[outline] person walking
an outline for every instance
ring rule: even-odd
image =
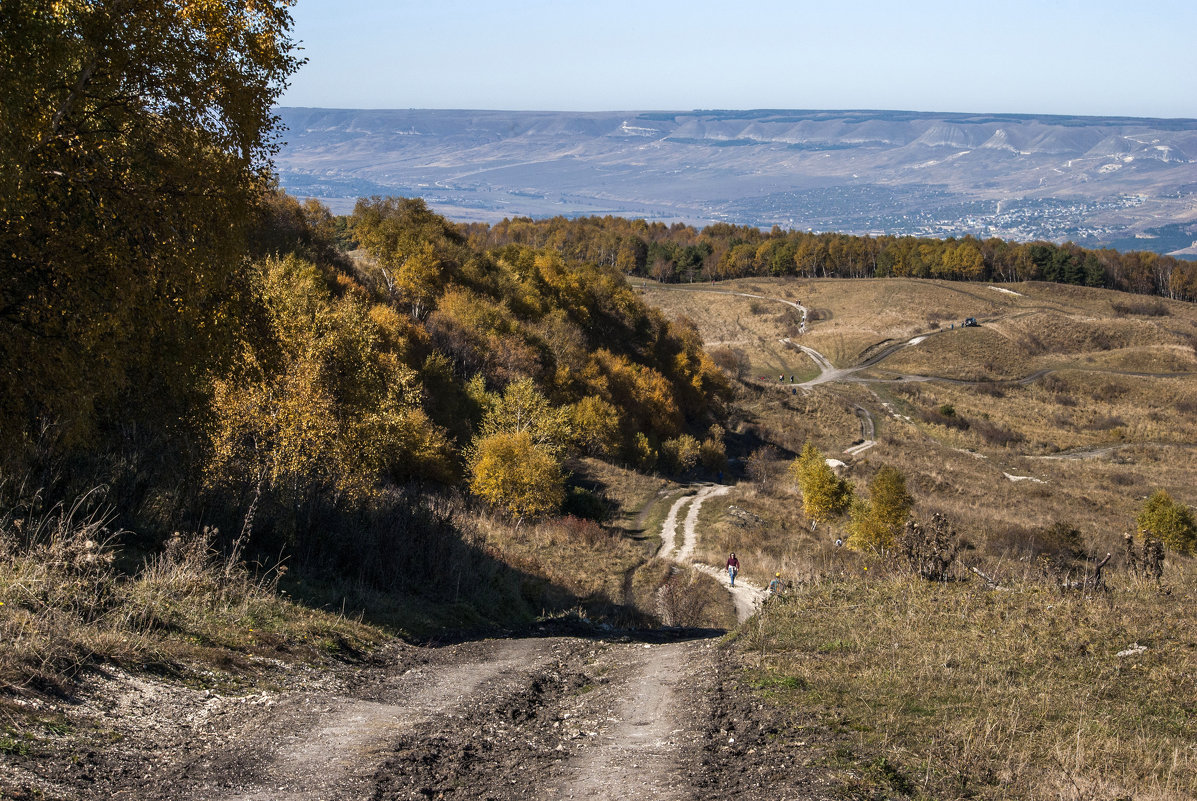
[[[740,565],[735,553],[733,551],[728,558],[726,567],[728,572],[731,586],[734,587],[736,575],[737,575]]]

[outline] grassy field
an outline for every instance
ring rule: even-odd
[[[1161,584],[1119,574],[1108,592],[1093,596],[1053,591],[1034,580],[1014,578],[999,591],[977,582],[936,584],[907,576],[858,574],[835,581],[813,581],[768,604],[756,622],[743,628],[740,641],[756,684],[772,701],[790,706],[808,726],[830,730],[838,743],[826,757],[829,764],[856,767],[862,794],[924,798],[1181,799],[1197,795],[1197,624],[1190,612],[1197,595],[1197,574],[1185,569]]]
[[[970,798],[1164,799],[1197,797],[1197,631],[1191,611],[1197,596],[1197,562],[1169,552],[1160,583],[1130,572],[1121,555],[1143,501],[1158,487],[1191,507],[1197,500],[1197,310],[1192,305],[1098,290],[1039,284],[1000,287],[913,280],[835,281],[752,281],[719,283],[718,290],[800,300],[813,311],[807,333],[791,338],[825,354],[839,368],[853,367],[892,346],[925,337],[837,383],[821,384],[798,396],[751,371],[740,384],[730,427],[747,474],[729,494],[703,507],[699,555],[714,565],[735,549],[746,576],[761,583],[780,570],[790,589],[739,632],[740,652],[762,697],[787,708],[810,729],[828,767],[857,781],[860,797]],[[914,577],[897,555],[863,554],[834,544],[850,535],[846,516],[812,528],[786,466],[807,441],[845,464],[837,470],[861,495],[881,464],[899,468],[914,499],[914,518],[944,514],[960,537],[952,581],[938,584]],[[751,365],[770,364],[779,330],[773,316],[738,296],[649,290],[648,299],[697,322],[703,335],[739,349]],[[1108,554],[1107,590],[1083,592],[1061,588]],[[874,420],[876,445],[853,456],[843,451],[861,440],[861,409]],[[969,316],[980,318],[978,328],[959,326]],[[1062,543],[1059,527],[1077,534]]]
[[[771,380],[742,383],[731,430],[750,448],[770,443],[783,455],[793,456],[809,439],[827,455],[846,461],[845,476],[860,485],[867,481],[878,464],[891,464],[905,472],[920,515],[940,511],[959,519],[977,541],[999,542],[1060,520],[1076,525],[1095,546],[1118,541],[1144,497],[1160,486],[1191,505],[1197,498],[1197,354],[1193,347],[1197,310],[1188,304],[1076,287],[1038,284],[1002,287],[919,280],[762,280],[721,282],[714,289],[800,300],[818,313],[799,340],[848,367],[886,345],[928,336],[852,377],[866,381],[821,385],[796,396]],[[730,320],[735,322],[734,342],[753,363],[767,359],[778,331],[771,314],[753,314],[750,305],[768,303],[728,294],[648,289],[646,297],[672,314],[690,316],[707,338],[727,341]],[[806,526],[797,499],[765,500],[757,489],[747,489],[749,509],[787,532]],[[841,452],[861,439],[858,407],[867,410],[875,422],[877,445],[854,458]],[[947,328],[967,315],[981,319],[979,328]],[[735,539],[728,532],[713,531],[723,546]],[[955,380],[908,380],[910,376],[938,376]],[[729,531],[744,527],[724,520]],[[834,539],[834,525],[822,537]]]

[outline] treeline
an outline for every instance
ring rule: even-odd
[[[761,229],[720,223],[698,229],[678,223],[670,225],[609,217],[568,218],[560,217],[545,220],[509,219],[494,225],[472,224],[465,227],[471,241],[484,248],[513,243],[553,249],[568,258],[611,266],[623,272],[667,282],[726,279],[753,276],[841,277],[846,278],[909,277],[992,282],[1047,281],[1097,287],[1197,301],[1197,263],[1154,253],[1086,249],[1070,243],[1033,242],[1021,243],[971,237],[940,239],[885,236],[867,236]]]

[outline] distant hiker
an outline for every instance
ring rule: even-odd
[[[729,576],[731,586],[734,587],[734,582],[740,566],[740,564],[734,552],[732,552],[727,561],[727,569]]]
[[[782,587],[781,575],[778,571],[770,582],[767,589],[770,595],[776,595],[781,591]]]

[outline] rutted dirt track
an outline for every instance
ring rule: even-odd
[[[688,564],[720,581],[730,593],[736,608],[737,619],[741,624],[753,615],[766,595],[761,588],[743,580],[733,587],[726,572],[717,568],[692,561],[697,541],[697,520],[701,506],[707,499],[728,493],[731,488],[723,485],[707,485],[702,487],[693,495],[685,494],[673,503],[663,524],[661,534],[662,544],[657,556],[663,559],[672,559],[684,565]],[[682,525],[682,544],[677,544],[677,527],[680,511],[686,504],[690,504]]]
[[[118,673],[97,681],[72,703],[78,730],[58,741],[59,753],[48,759],[0,759],[0,797],[20,799],[296,799],[396,801],[402,799],[698,799],[766,794],[775,800],[825,797],[797,731],[741,685],[734,656],[709,633],[570,635],[479,640],[437,648],[395,646],[370,666],[308,672],[280,665],[265,668],[277,689],[245,696],[225,695]]]

